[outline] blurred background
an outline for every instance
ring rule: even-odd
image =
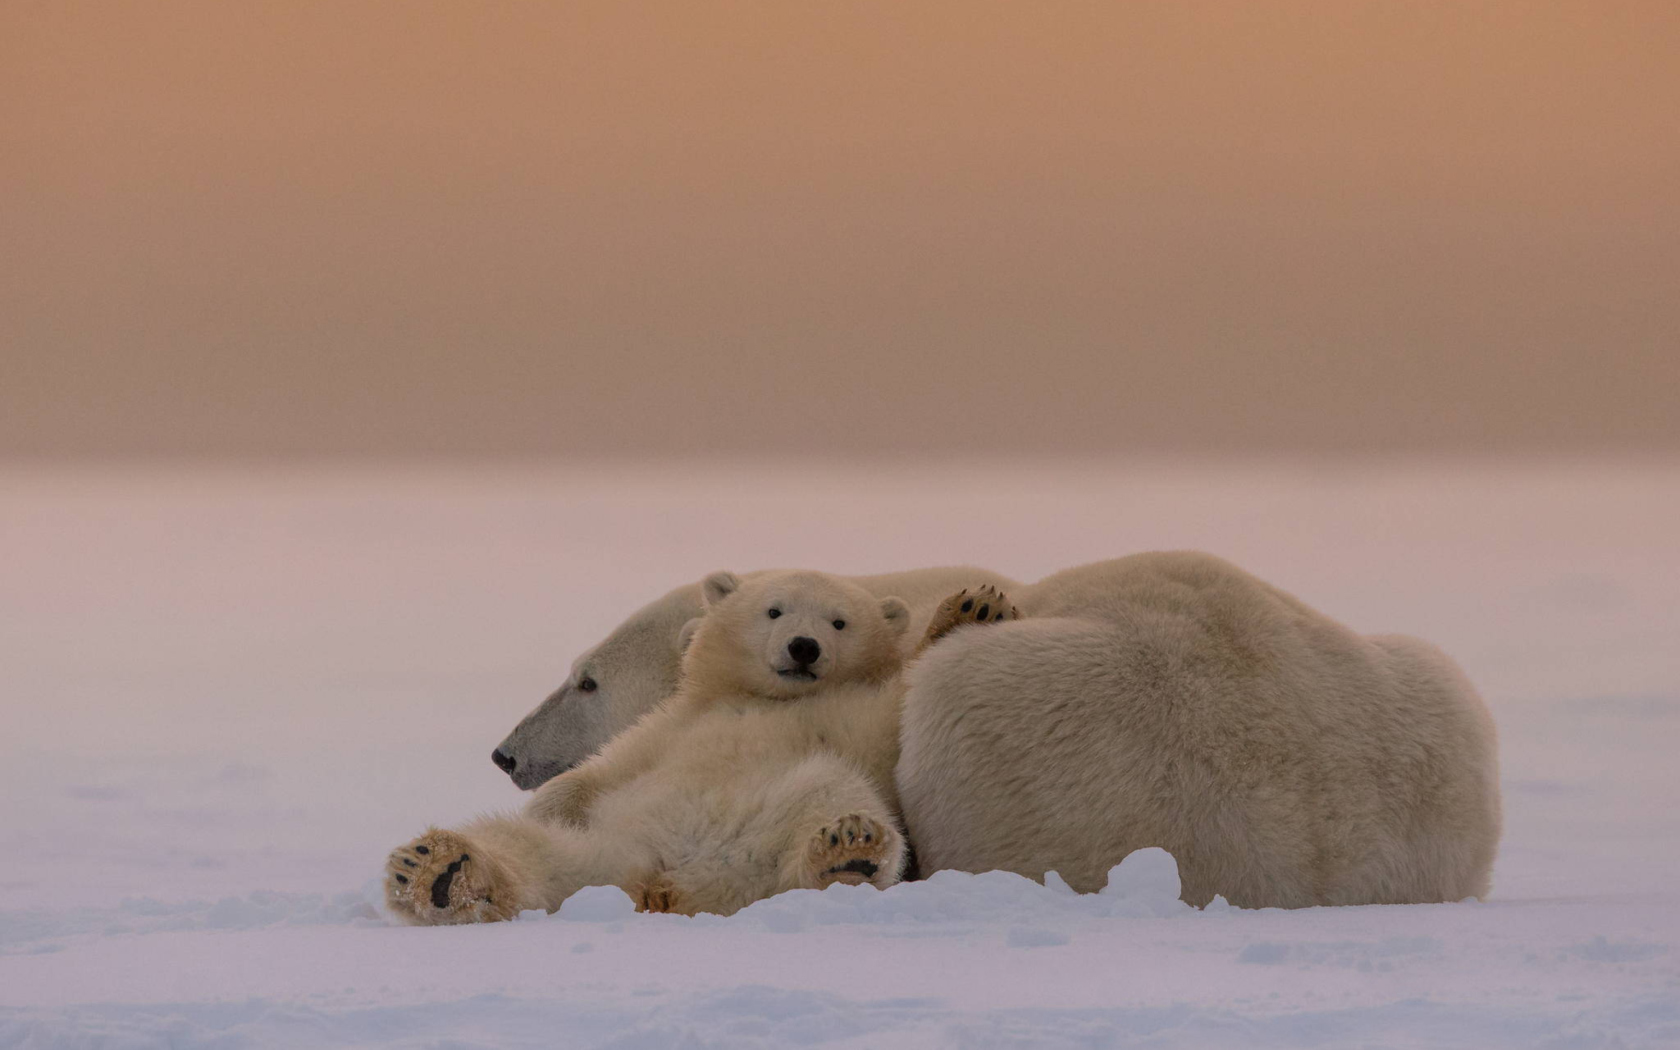
[[[1680,446],[1680,5],[1653,2],[1317,3],[778,3],[96,2],[9,0],[0,11],[0,456],[15,461],[869,457],[1159,454],[1668,454]]]
[[[1680,786],[1671,761],[1680,694],[1680,5],[1671,2],[523,3],[0,0],[0,794],[0,837],[40,863],[0,872],[0,892],[40,905],[354,887],[418,828],[521,801],[488,753],[584,650],[643,602],[714,570],[796,565],[849,573],[970,562],[1022,579],[1139,550],[1193,546],[1225,555],[1360,630],[1413,632],[1443,644],[1482,687],[1502,724],[1509,824],[1496,893],[1665,892],[1680,855]]]

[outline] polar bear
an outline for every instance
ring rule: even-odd
[[[1108,869],[1136,847],[1163,846],[1178,857],[1186,901],[1202,905],[1216,894],[1250,907],[1458,900],[1487,894],[1501,827],[1495,728],[1485,706],[1453,661],[1428,643],[1400,636],[1363,637],[1221,559],[1195,552],[1151,552],[1068,570],[1027,586],[1005,585],[1024,617],[981,635],[958,630],[906,674],[896,787],[921,870],[1009,870],[1038,879],[1055,869],[1076,889],[1099,889]],[[617,662],[658,664],[679,648],[677,637],[615,635]],[[617,701],[627,709],[658,703],[658,695],[623,691]],[[550,757],[534,749],[527,759],[538,766]]]
[[[1038,878],[1053,869],[1078,891],[1101,889],[1109,869],[1136,848],[1163,847],[1176,857],[1186,902],[1201,906],[1218,894],[1244,907],[1456,901],[1486,895],[1501,826],[1495,727],[1481,699],[1453,662],[1429,643],[1402,636],[1364,637],[1225,561],[1198,552],[1145,553],[1057,573],[1014,594],[1023,618],[980,635],[958,630],[907,671],[897,782],[906,828],[923,869],[1008,870]]]
[[[679,637],[683,626],[705,611],[700,583],[680,587],[639,609],[599,643],[574,660],[566,680],[514,728],[492,753],[492,759],[522,790],[532,790],[594,754],[611,739],[624,731],[676,690],[681,656]],[[880,598],[896,596],[909,605],[910,619],[901,647],[907,656],[922,638],[937,605],[948,596],[964,588],[992,587],[1007,593],[1021,585],[992,571],[966,566],[948,566],[874,575],[841,577]],[[746,573],[742,578],[750,582],[763,573]]]
[[[746,582],[729,573],[715,573],[702,584],[706,615],[686,628],[681,684],[671,697],[582,766],[543,785],[523,816],[491,817],[452,832],[433,829],[389,856],[385,892],[392,912],[408,923],[429,925],[506,919],[530,908],[553,910],[584,885],[617,884],[633,896],[640,910],[727,914],[780,891],[846,882],[886,887],[899,878],[906,848],[897,824],[893,778],[897,755],[902,637],[910,621],[910,608],[898,597],[877,598],[860,586],[819,572],[759,573]],[[963,622],[997,622],[1013,612],[994,591],[985,602],[957,596],[923,634],[920,649]]]

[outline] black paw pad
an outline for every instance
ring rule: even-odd
[[[431,896],[434,907],[441,909],[449,906],[449,892],[453,879],[459,872],[462,866],[462,862],[468,858],[464,855],[461,859],[451,863],[444,872],[440,874],[433,884],[431,890]]]
[[[834,872],[844,872],[861,874],[866,878],[872,878],[879,870],[878,865],[871,861],[864,859],[854,859],[833,869]]]

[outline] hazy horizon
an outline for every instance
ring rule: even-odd
[[[1672,455],[1680,450],[1680,6],[1665,3],[669,5],[651,4],[12,3],[0,23],[0,462],[800,456],[827,458],[1169,455]]]

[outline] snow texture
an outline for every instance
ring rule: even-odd
[[[1680,468],[1485,464],[1374,469],[1188,465],[815,472],[723,466],[682,472],[565,470],[494,473],[0,473],[0,842],[0,1047],[982,1047],[1419,1046],[1602,1048],[1680,1046],[1680,782],[1674,757],[1680,721]],[[487,759],[499,737],[562,676],[569,659],[642,600],[713,569],[805,564],[846,573],[967,560],[1027,579],[1078,562],[1165,546],[1204,548],[1231,558],[1361,630],[1419,633],[1447,647],[1483,689],[1500,724],[1507,829],[1489,901],[1424,906],[1255,911],[1178,903],[1176,864],[1158,849],[1130,855],[1097,895],[999,873],[943,873],[886,891],[844,886],[785,894],[726,918],[637,915],[618,889],[588,889],[557,912],[484,927],[394,927],[380,912],[377,876],[386,851],[422,828],[522,800]]]

